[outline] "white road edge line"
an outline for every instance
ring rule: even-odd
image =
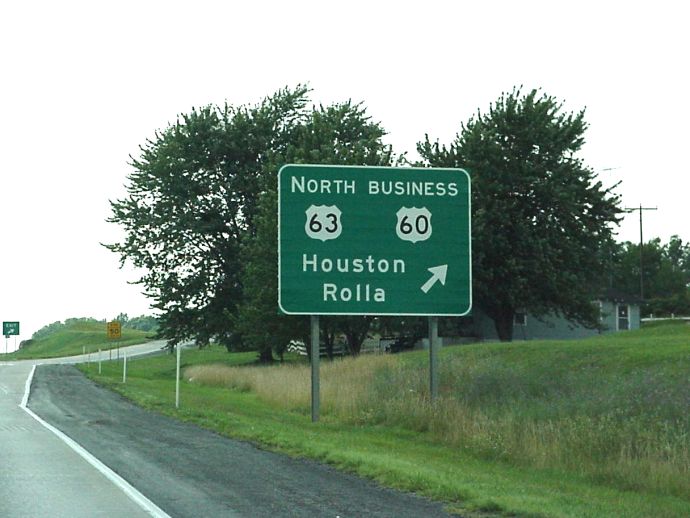
[[[85,460],[119,488],[133,501],[154,518],[170,518],[170,516],[157,506],[121,477],[104,464],[71,438],[59,430],[42,419],[27,407],[30,389],[36,366],[34,365],[26,381],[24,396],[19,406],[33,418],[43,426],[54,434]]]

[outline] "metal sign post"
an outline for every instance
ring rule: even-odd
[[[439,379],[438,368],[438,355],[439,351],[438,334],[438,317],[429,317],[429,354],[430,376],[430,399],[433,400],[438,397]]]
[[[283,313],[311,315],[312,365],[312,421],[318,420],[319,404],[319,342],[318,315],[410,315],[430,317],[430,388],[432,399],[438,394],[438,316],[463,316],[471,310],[471,296],[470,181],[468,173],[461,169],[374,167],[316,165],[285,165],[278,174],[278,306]]]
[[[9,353],[8,352],[8,343],[10,336],[15,336],[15,350],[16,348],[16,336],[20,334],[20,323],[17,321],[3,321],[3,334],[5,337],[5,354]]]
[[[122,335],[121,326],[121,322],[117,321],[107,322],[107,335],[110,340],[116,340],[117,354],[117,362],[120,358],[120,340]]]
[[[319,315],[311,315],[311,322],[311,418],[313,423],[319,421],[320,403],[320,340]]]

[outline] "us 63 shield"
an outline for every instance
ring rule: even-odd
[[[334,205],[312,205],[304,212],[306,213],[305,232],[310,238],[325,241],[335,239],[340,236],[342,230],[340,209]]]

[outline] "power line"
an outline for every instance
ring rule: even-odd
[[[623,209],[627,212],[639,211],[640,233],[640,243],[639,247],[640,265],[640,296],[641,302],[644,301],[644,284],[643,261],[643,211],[648,210],[658,210],[658,207],[643,207],[640,203],[639,207],[631,208],[627,208]]]

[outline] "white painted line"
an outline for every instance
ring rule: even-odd
[[[27,411],[27,406],[30,390],[31,384],[34,374],[37,365],[33,365],[29,375],[25,383],[25,389],[22,400],[19,406],[23,409]]]
[[[43,426],[54,434],[120,489],[133,501],[154,518],[170,518],[170,516],[157,506],[121,477],[114,472],[80,445],[68,436],[38,416],[26,406],[28,401],[30,389],[36,366],[34,365],[26,381],[24,396],[19,406],[33,418]]]

